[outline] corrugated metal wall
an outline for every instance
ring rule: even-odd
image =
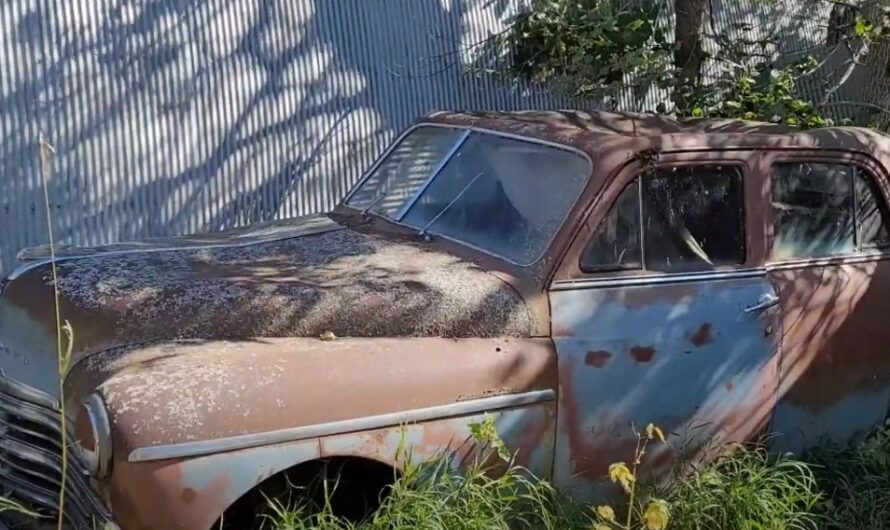
[[[396,133],[418,116],[435,109],[508,109],[586,106],[550,94],[485,77],[465,75],[461,65],[475,51],[467,47],[504,27],[522,0],[4,0],[0,2],[0,271],[8,271],[19,248],[47,242],[37,138],[41,131],[55,148],[50,191],[57,240],[82,245],[225,228],[257,220],[293,216],[330,209]],[[757,19],[757,0],[716,0],[716,31],[731,31],[735,24]],[[652,109],[663,94],[645,90],[623,95],[618,106],[631,110]],[[767,17],[766,25],[784,24],[788,39],[806,46],[812,32],[791,16],[786,21]]]

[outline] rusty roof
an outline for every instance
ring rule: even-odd
[[[869,153],[885,162],[890,161],[890,136],[871,129],[856,127],[832,127],[804,130],[777,124],[728,119],[678,119],[664,115],[572,110],[552,111],[482,112],[439,112],[431,114],[420,121],[477,127],[573,145],[591,153],[599,154],[605,149],[617,147],[615,141],[626,146],[629,139],[642,148],[679,149],[710,147],[729,148],[780,147],[822,148],[852,150]]]
[[[581,131],[591,135],[654,136],[669,134],[696,133],[734,133],[741,132],[763,134],[788,134],[794,132],[793,128],[783,125],[768,123],[726,119],[698,119],[680,120],[666,115],[574,110],[552,111],[478,112],[443,112],[433,113],[429,117],[436,121],[463,121],[473,123],[483,122],[501,124],[497,129],[518,130],[527,129],[536,130],[543,126],[556,130],[569,131]]]

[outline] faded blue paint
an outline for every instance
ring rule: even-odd
[[[236,501],[245,493],[264,480],[297,464],[319,458],[320,454],[317,440],[263,447],[190,459],[180,464],[182,476],[180,490],[190,489],[199,492],[205,491],[215,484],[222,483],[226,485],[225,493],[217,497],[218,505],[225,507]]]
[[[580,496],[604,493],[598,486],[610,463],[631,460],[636,441],[633,429],[642,430],[650,422],[662,427],[669,435],[671,447],[652,447],[646,460],[659,469],[668,466],[679,453],[687,454],[709,442],[747,440],[765,426],[776,400],[778,355],[775,335],[770,333],[777,321],[775,310],[752,314],[744,311],[773,289],[765,276],[689,283],[593,288],[551,292],[554,337],[560,365],[560,393],[555,481],[560,486],[578,488]]]
[[[487,414],[478,414],[394,428],[348,434],[325,438],[320,441],[322,457],[353,456],[371,459],[397,467],[405,462],[398,459],[409,457],[414,464],[451,455],[457,456],[452,460],[455,466],[467,463],[466,458],[478,455],[470,426],[485,421]],[[498,433],[511,453],[515,453],[518,461],[539,477],[547,478],[551,477],[555,438],[555,403],[545,403],[539,405],[491,412]],[[399,449],[405,450],[404,454],[399,455]]]
[[[408,425],[218,454],[172,463],[177,472],[161,475],[179,477],[179,484],[166,486],[172,500],[191,495],[190,506],[201,506],[206,513],[197,513],[185,507],[182,516],[211,523],[219,518],[225,509],[266,479],[300,464],[321,458],[341,456],[371,459],[398,468],[404,466],[408,457],[414,464],[452,455],[454,468],[468,464],[469,460],[480,454],[472,436],[470,425],[486,420],[486,413]],[[496,411],[489,413],[508,448],[517,453],[517,460],[538,476],[550,478],[555,439],[555,403],[545,403],[528,407]]]

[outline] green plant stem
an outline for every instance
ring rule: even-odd
[[[66,356],[63,350],[62,337],[63,332],[58,284],[58,274],[55,253],[52,211],[49,193],[49,182],[51,175],[51,156],[54,152],[53,148],[41,133],[39,139],[39,143],[41,166],[46,213],[53,281],[57,342],[57,348],[59,379],[59,389],[61,445],[61,475],[58,508],[59,512],[57,526],[58,530],[63,530],[65,501],[67,486],[67,466],[68,462],[67,445],[67,420],[64,409],[65,400],[64,379],[66,364],[65,360]]]

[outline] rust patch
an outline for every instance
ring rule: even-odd
[[[555,337],[569,337],[573,335],[573,331],[570,328],[554,325],[552,329],[552,335]]]
[[[731,381],[728,382],[724,384],[725,387],[727,392],[732,392],[735,387],[734,383]]]
[[[665,304],[670,306],[683,305],[687,304],[696,297],[697,291],[694,285],[688,284],[678,284],[674,285],[660,285],[656,287],[641,287],[633,289],[627,289],[623,291],[623,304],[629,309],[636,309],[646,307],[657,304]]]
[[[182,492],[181,497],[182,501],[186,504],[192,504],[197,497],[197,493],[194,489],[190,488],[185,488]]]
[[[700,348],[712,343],[713,341],[713,326],[709,323],[704,323],[698,330],[689,337],[689,340],[695,347]]]
[[[630,356],[638,363],[651,363],[653,360],[657,350],[651,346],[634,346],[629,351]]]
[[[606,351],[591,351],[586,354],[585,361],[585,365],[599,368],[603,368],[608,362],[612,358],[612,354]]]
[[[461,402],[469,401],[486,398],[508,395],[516,393],[516,391],[506,388],[500,388],[498,389],[493,389],[471,394],[467,394],[459,395],[456,401]]]

